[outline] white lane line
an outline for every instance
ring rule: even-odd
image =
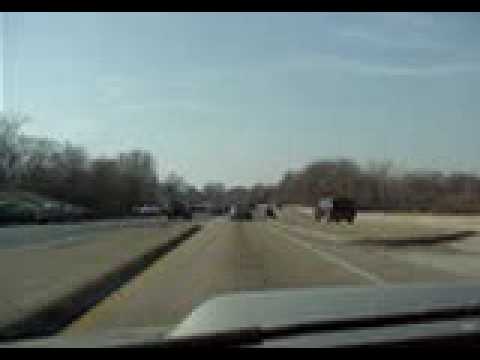
[[[270,227],[271,230],[280,234],[292,242],[304,248],[313,252],[319,256],[323,259],[335,265],[341,266],[347,270],[368,280],[377,285],[382,285],[386,284],[385,280],[379,276],[375,274],[362,269],[358,267],[331,253],[324,250],[321,251],[310,244],[304,241],[279,231]]]

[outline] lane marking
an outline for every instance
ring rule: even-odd
[[[377,275],[373,273],[367,271],[346,261],[338,256],[324,250],[320,251],[319,249],[308,243],[298,238],[285,233],[281,232],[277,229],[270,227],[271,230],[280,234],[292,242],[304,248],[313,252],[328,262],[342,267],[350,272],[355,274],[368,280],[377,285],[385,285],[386,283],[384,279]]]

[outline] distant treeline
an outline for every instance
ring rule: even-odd
[[[99,213],[117,215],[128,213],[132,207],[140,204],[169,201],[173,198],[191,202],[208,201],[225,204],[242,201],[295,203],[313,206],[322,196],[348,196],[356,200],[360,208],[366,210],[395,210],[449,212],[480,212],[480,177],[474,174],[418,171],[400,173],[394,170],[391,163],[373,163],[362,166],[352,159],[318,160],[299,170],[286,172],[277,184],[269,185],[260,184],[250,187],[238,187],[227,189],[222,183],[210,183],[199,189],[172,173],[160,181],[155,165],[155,159],[148,151],[138,150],[129,151],[108,157],[92,157],[81,147],[48,139],[29,136],[22,133],[21,128],[26,119],[16,115],[0,114],[0,192],[11,189],[28,191],[73,204],[87,207]]]
[[[298,171],[287,172],[278,184],[270,189],[272,196],[283,202],[297,203],[312,205],[322,196],[331,195],[351,197],[357,201],[359,208],[366,210],[394,210],[448,212],[480,212],[480,177],[474,174],[462,173],[453,173],[447,174],[437,171],[419,171],[399,173],[393,169],[393,165],[389,162],[379,163],[372,163],[363,167],[354,161],[347,159],[326,161],[317,161],[310,164]]]
[[[0,119],[0,189],[6,191],[13,189],[33,192],[54,199],[86,207],[106,215],[118,215],[128,213],[133,206],[146,202],[152,202],[159,197],[160,187],[168,188],[168,183],[160,184],[155,167],[155,161],[150,153],[140,150],[135,150],[108,157],[90,157],[82,147],[45,138],[27,136],[20,131],[25,119],[21,117],[1,114]]]

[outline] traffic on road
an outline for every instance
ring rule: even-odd
[[[480,14],[429,12],[366,12],[352,13],[260,12],[158,12],[4,12],[0,14],[2,65],[0,113],[0,347],[49,346],[191,347],[196,346],[325,347],[430,344],[480,345],[480,162],[479,158]]]

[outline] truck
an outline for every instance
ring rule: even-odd
[[[315,219],[320,222],[322,218],[325,218],[328,223],[334,221],[337,223],[343,220],[349,221],[347,223],[353,224],[357,214],[357,211],[355,201],[352,199],[344,197],[337,197],[333,198],[325,198],[321,199],[315,207]]]

